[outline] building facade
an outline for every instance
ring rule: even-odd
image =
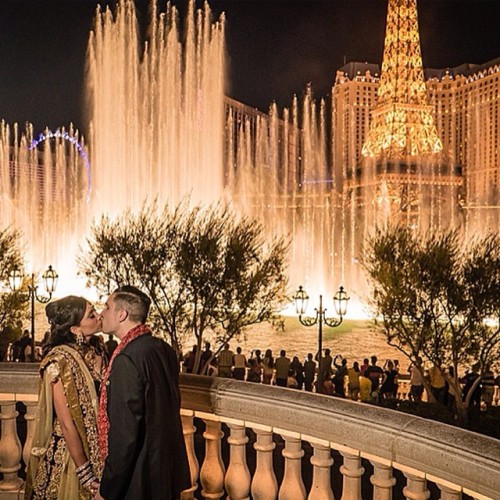
[[[445,161],[461,179],[461,189],[458,201],[464,220],[470,224],[486,220],[490,229],[498,231],[500,204],[500,58],[480,65],[464,64],[458,67],[439,70],[429,69],[424,71],[428,101],[433,105],[433,115],[439,138],[442,142]],[[341,185],[363,168],[362,149],[369,133],[371,112],[377,105],[377,92],[380,82],[380,67],[375,64],[351,62],[338,70],[332,92],[332,140],[333,162]]]

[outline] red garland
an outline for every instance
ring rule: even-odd
[[[98,432],[100,452],[103,465],[108,454],[108,436],[110,424],[107,412],[107,404],[108,400],[107,395],[107,387],[108,379],[110,375],[113,362],[116,357],[126,346],[126,345],[140,336],[152,332],[148,326],[141,324],[129,331],[124,337],[113,353],[105,374],[102,380],[99,406],[98,421]]]

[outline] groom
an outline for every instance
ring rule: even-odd
[[[162,340],[151,335],[151,331],[145,324],[151,302],[148,296],[134,286],[121,286],[109,297],[101,315],[103,333],[116,335],[121,341],[113,355],[102,383],[98,421],[99,441],[104,467],[99,492],[95,498],[140,500],[159,499],[179,499],[181,491],[191,487],[189,468],[180,418],[180,397],[178,383],[179,368],[177,358],[172,348]]]

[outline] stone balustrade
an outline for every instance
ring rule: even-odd
[[[450,426],[370,405],[298,391],[230,380],[181,374],[182,408],[181,414],[191,470],[192,488],[183,494],[183,498],[228,498],[232,500],[248,499],[311,500],[340,498],[344,500],[362,499],[362,491],[369,491],[373,499],[392,499],[397,487],[396,482],[404,482],[397,494],[408,499],[426,499],[431,497],[449,500],[461,499],[464,494],[476,499],[500,499],[500,441]],[[0,369],[0,415],[2,426],[0,438],[0,499],[17,498],[23,486],[20,462],[29,452],[38,383],[35,367],[4,364]],[[24,402],[26,406],[27,437],[22,447],[16,428],[16,402]]]

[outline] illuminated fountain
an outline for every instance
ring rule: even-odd
[[[206,203],[221,199],[223,192],[224,84],[225,80],[224,45],[224,18],[213,24],[208,6],[195,12],[194,2],[190,1],[184,33],[180,34],[178,11],[169,5],[165,14],[152,11],[148,42],[145,46],[140,35],[133,0],[124,0],[118,4],[115,15],[108,9],[97,13],[95,29],[91,34],[88,53],[88,84],[91,119],[91,159],[94,173],[95,191],[93,199],[93,215],[98,216],[102,213],[117,214],[127,207],[138,210],[145,201],[167,201],[173,206],[189,193],[193,203]],[[157,2],[150,2],[153,9]],[[184,35],[185,43],[179,42]]]
[[[47,131],[34,139],[31,126],[22,132],[15,124],[12,128],[2,122],[0,128],[0,227],[4,228],[10,226],[21,231],[28,272],[37,272],[51,263],[61,270],[70,270],[75,274],[75,257],[89,221],[90,172],[85,165],[84,145],[79,142],[78,133],[72,129],[53,132]]]
[[[114,15],[109,10],[98,12],[96,26],[89,43],[89,82],[91,118],[91,151],[95,188],[93,199],[94,215],[120,213],[126,206],[136,210],[147,200],[167,201],[172,205],[189,194],[192,203],[209,203],[222,198],[235,204],[239,210],[263,221],[270,237],[283,234],[292,236],[290,271],[292,283],[302,283],[312,291],[320,290],[323,285],[331,287],[331,280],[345,283],[345,276],[341,275],[340,258],[331,251],[337,230],[333,225],[339,195],[334,191],[328,156],[325,103],[314,103],[309,89],[301,105],[295,100],[291,110],[284,110],[284,119],[279,119],[276,107],[272,106],[269,115],[261,114],[254,119],[238,116],[239,103],[231,103],[224,95],[225,70],[224,61],[224,18],[212,24],[208,7],[196,12],[190,1],[184,33],[186,41],[181,45],[176,9],[169,7],[162,15],[153,11],[148,44],[144,47],[138,30],[132,0],[123,0]]]
[[[146,44],[138,26],[133,0],[120,0],[115,12],[98,10],[88,46],[87,99],[90,120],[88,139],[92,177],[90,181],[77,132],[45,134],[42,141],[31,149],[33,132],[30,128],[22,135],[3,124],[0,139],[0,223],[22,228],[30,261],[36,268],[51,262],[63,277],[75,272],[75,257],[92,221],[104,213],[113,216],[130,207],[133,211],[154,200],[174,206],[188,194],[192,203],[206,204],[222,199],[262,221],[270,237],[283,234],[290,236],[290,285],[302,284],[314,295],[343,284],[351,296],[349,316],[356,309],[355,300],[364,298],[366,283],[359,266],[359,252],[363,241],[375,227],[397,219],[418,230],[448,228],[480,217],[471,209],[464,218],[458,199],[463,194],[457,157],[448,157],[439,140],[444,127],[441,117],[437,134],[433,114],[444,106],[437,90],[434,112],[426,95],[416,18],[416,2],[389,0],[386,42],[381,78],[367,77],[364,86],[378,89],[377,107],[371,108],[358,101],[344,103],[347,111],[340,109],[333,90],[331,102],[315,101],[309,87],[301,99],[294,98],[291,107],[280,112],[274,104],[267,115],[225,97],[224,17],[214,22],[207,4],[197,12],[190,0],[183,29],[176,9],[169,5],[164,13],[156,11],[156,2],[151,2],[151,17]],[[357,114],[366,127],[358,131],[343,113]],[[349,165],[344,158],[364,145],[362,157]],[[488,201],[471,193],[472,184],[467,184],[466,196],[479,205]],[[498,227],[498,211],[490,210],[489,227]],[[470,142],[477,143],[483,127],[476,127]],[[335,134],[344,120],[348,129],[345,136]],[[468,145],[469,155],[481,154]],[[480,165],[473,155],[465,160]],[[411,41],[411,55],[404,49]]]

